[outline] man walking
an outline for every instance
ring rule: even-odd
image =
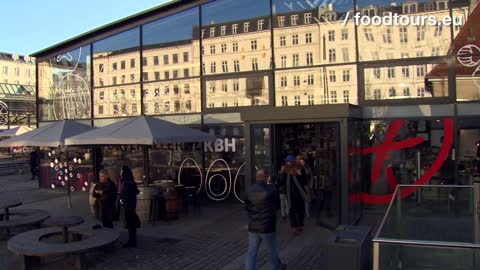
[[[266,242],[269,252],[272,269],[277,270],[281,269],[282,270],[286,269],[286,265],[280,261],[276,244],[276,211],[278,203],[278,199],[272,186],[266,183],[266,173],[263,169],[256,172],[256,179],[257,183],[248,190],[247,197],[245,202],[249,220],[248,228],[249,242],[245,270],[256,270],[256,258],[262,240]]]
[[[35,180],[35,176],[39,176],[39,167],[38,169],[39,159],[38,153],[35,148],[30,154],[30,168],[32,177],[31,180]]]

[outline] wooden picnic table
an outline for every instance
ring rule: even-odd
[[[16,207],[22,205],[22,202],[18,200],[0,200],[0,208],[3,209],[4,209],[4,213],[2,221],[3,220],[8,221],[9,219],[10,214],[9,209],[10,208]]]
[[[44,222],[44,225],[51,227],[61,227],[63,232],[64,242],[67,243],[69,238],[68,233],[68,229],[69,227],[81,224],[85,221],[84,220],[83,218],[79,216],[65,216],[61,217],[56,217],[50,218]]]

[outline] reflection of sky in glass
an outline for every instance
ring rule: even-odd
[[[222,0],[220,1],[216,1],[206,4],[202,6],[202,25],[207,25],[252,18],[265,16],[269,16],[270,12],[270,0]]]
[[[145,45],[158,44],[175,41],[183,40],[192,39],[193,27],[194,25],[198,25],[199,20],[199,16],[198,7],[193,9],[189,10],[172,15],[150,23],[143,26],[143,44]]]
[[[93,53],[104,52],[115,51],[129,48],[140,47],[140,39],[139,28],[134,28],[107,38],[103,40],[93,43]]]
[[[55,72],[63,72],[68,71],[79,68],[86,69],[86,64],[89,59],[90,53],[90,46],[87,45],[69,52],[61,54],[56,57],[50,59],[50,64],[55,68]]]
[[[330,4],[332,4],[334,10],[338,12],[344,12],[348,10],[353,8],[353,0],[294,0],[274,0],[272,9],[274,14],[287,13],[295,11],[299,11],[315,9],[319,7],[326,7]]]

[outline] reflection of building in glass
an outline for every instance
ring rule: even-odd
[[[28,56],[22,56],[14,54],[0,53],[0,125],[6,128],[10,125],[31,125],[35,123],[36,119],[35,96],[35,58]]]

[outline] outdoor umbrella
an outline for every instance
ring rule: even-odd
[[[216,140],[214,136],[188,127],[176,124],[150,116],[140,116],[124,120],[119,122],[68,138],[64,141],[66,145],[148,145],[173,143],[194,142],[211,141]]]
[[[71,120],[62,120],[36,129],[11,138],[4,140],[0,142],[0,147],[23,146],[55,147],[60,147],[65,146],[65,139],[71,136],[75,135],[92,130],[94,127]]]
[[[24,126],[19,126],[14,128],[6,130],[0,133],[0,137],[12,137],[17,136],[30,131],[32,130],[32,128]]]

